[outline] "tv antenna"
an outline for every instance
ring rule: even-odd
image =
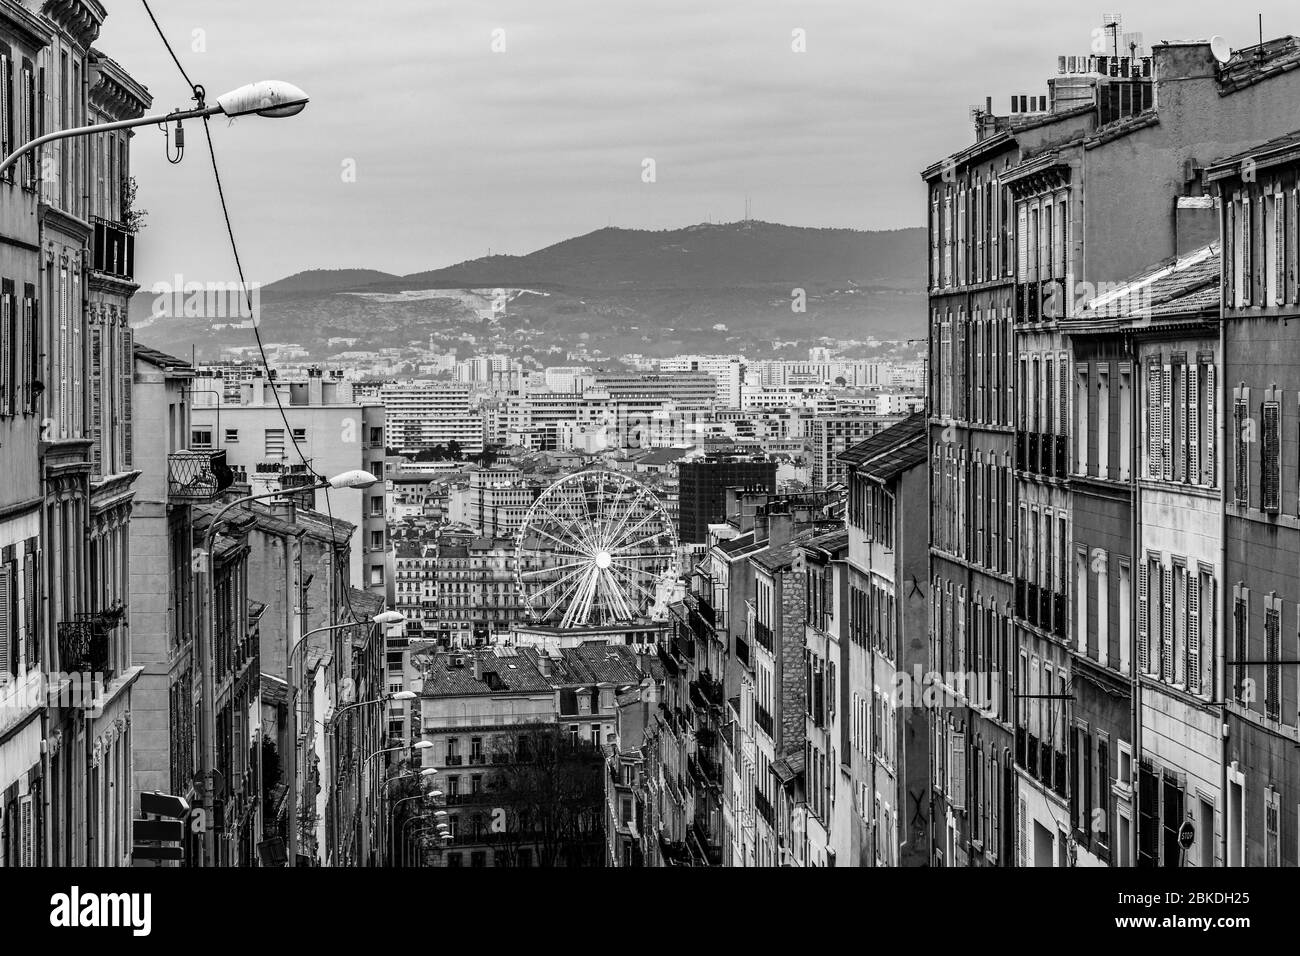
[[[1114,56],[1118,57],[1119,44],[1118,43],[1119,34],[1122,27],[1122,14],[1103,14],[1103,29],[1111,31]]]

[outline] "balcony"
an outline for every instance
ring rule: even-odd
[[[94,228],[93,249],[93,269],[97,272],[129,281],[134,281],[134,247],[135,237],[123,224],[95,217],[91,217]]]
[[[460,755],[447,755],[445,759],[445,766],[462,766],[464,758]]]
[[[773,639],[771,630],[769,626],[761,622],[755,622],[754,629],[754,636],[757,643],[770,653],[773,651]]]
[[[65,672],[101,675],[107,681],[112,675],[110,638],[112,630],[120,623],[122,612],[120,608],[113,611],[77,615],[75,620],[58,622],[57,628],[60,669]]]
[[[737,637],[736,642],[736,657],[740,664],[747,669],[752,669],[749,645],[744,639]]]
[[[213,499],[234,482],[234,474],[226,464],[226,450],[190,450],[168,454],[168,495],[173,501],[205,502]]]
[[[774,724],[772,716],[767,710],[760,705],[755,704],[755,721],[759,728],[763,730],[769,738],[773,738],[773,728]]]
[[[698,818],[692,822],[689,832],[695,847],[698,858],[701,863],[708,866],[722,866],[722,850],[721,845],[713,840],[705,823]]]
[[[475,754],[472,752],[469,756],[469,765],[486,765],[486,755],[482,753]]]

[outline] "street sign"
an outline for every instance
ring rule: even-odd
[[[183,851],[181,847],[175,846],[160,846],[138,845],[133,848],[132,855],[134,860],[155,860],[178,861],[183,860]]]
[[[138,819],[133,821],[133,836],[135,841],[179,842],[183,839],[184,831],[184,824],[179,820],[142,820]]]
[[[183,818],[189,812],[189,804],[183,799],[173,795],[156,792],[141,792],[140,797],[140,812],[145,815],[155,815],[167,817],[178,820]]]

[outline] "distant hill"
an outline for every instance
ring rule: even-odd
[[[291,343],[319,363],[356,361],[356,354],[394,348],[410,354],[409,375],[428,346],[459,353],[510,351],[551,363],[577,361],[598,365],[632,352],[649,356],[701,352],[737,352],[759,358],[777,353],[799,354],[820,341],[911,340],[925,337],[926,232],[921,228],[877,232],[793,227],[754,220],[657,231],[605,228],[519,256],[492,256],[405,276],[367,269],[307,270],[262,288],[260,326],[266,343]],[[201,360],[252,343],[246,328],[196,315],[152,320],[147,298],[133,309],[145,343],[181,355],[196,347]],[[493,289],[510,290],[497,310]],[[795,298],[803,300],[804,311],[791,309]]]
[[[387,280],[398,279],[396,275],[376,270],[366,269],[314,269],[300,272],[262,287],[260,292],[289,293],[323,293],[347,290]]]
[[[846,282],[898,289],[922,289],[926,264],[926,234],[923,228],[873,232],[844,229],[802,228],[758,221],[746,221],[723,224],[701,224],[679,229],[658,231],[605,228],[520,256],[496,255],[403,277],[394,284],[412,288],[424,283],[475,287],[549,285],[581,289],[727,287],[789,283]]]

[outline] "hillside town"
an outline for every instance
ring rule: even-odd
[[[268,80],[170,112],[98,43],[108,11],[96,0],[0,0],[0,869],[91,867],[192,871],[231,868],[1211,868],[1300,866],[1300,641],[1300,355],[1285,339],[1300,302],[1300,41],[1289,34],[1233,49],[1220,37],[1149,42],[1116,19],[1027,55],[1042,80],[1032,91],[989,98],[919,174],[915,220],[926,222],[925,334],[916,338],[824,338],[794,309],[789,340],[729,353],[600,352],[601,339],[556,353],[438,338],[393,350],[340,336],[332,365],[275,337],[273,307],[234,326],[248,341],[239,349],[166,349],[136,258],[163,253],[169,238],[135,207],[137,126],[207,128],[208,116],[292,122],[308,101],[298,88]],[[508,306],[452,289],[486,326]]]

